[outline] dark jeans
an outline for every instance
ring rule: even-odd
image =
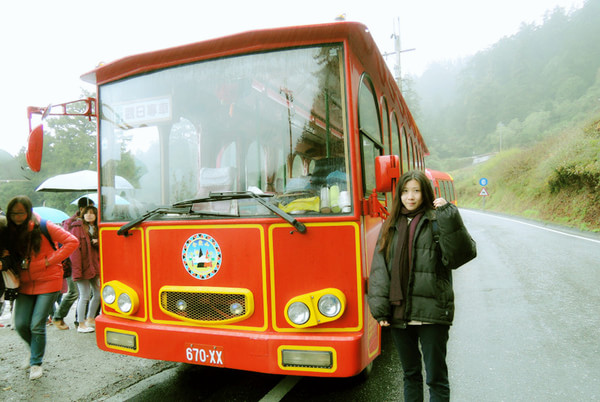
[[[58,308],[54,314],[53,319],[56,320],[61,320],[65,318],[68,314],[72,305],[78,299],[79,295],[77,286],[70,276],[67,278],[68,286],[68,292],[63,295]]]
[[[405,329],[392,328],[392,335],[398,351],[404,374],[404,398],[405,402],[422,401],[424,397],[422,367],[422,358],[425,364],[426,374],[426,382],[429,388],[430,401],[450,401],[450,390],[448,378],[448,371],[446,360],[447,345],[449,329],[449,325],[425,324],[423,325],[410,325]],[[419,342],[422,348],[419,349]]]

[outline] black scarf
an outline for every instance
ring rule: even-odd
[[[412,270],[412,244],[417,225],[423,214],[425,209],[422,204],[416,211],[409,211],[402,206],[401,215],[397,222],[395,227],[398,232],[398,243],[396,247],[396,251],[392,260],[389,297],[390,302],[393,307],[393,320],[404,320],[405,309],[408,290],[408,284],[411,268]],[[411,219],[409,226],[409,218]]]

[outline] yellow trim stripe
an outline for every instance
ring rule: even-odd
[[[266,268],[265,242],[264,229],[261,224],[255,224],[233,224],[229,225],[188,225],[150,226],[145,229],[149,239],[150,234],[149,232],[153,230],[179,230],[192,229],[200,231],[208,229],[236,229],[243,228],[258,229],[260,233],[261,250],[262,278],[263,295],[262,296],[264,308],[263,325],[262,327],[247,326],[226,324],[218,325],[205,325],[197,324],[197,326],[209,328],[218,328],[244,330],[259,331],[266,331],[268,327],[267,291]],[[151,299],[149,303],[151,315],[149,321],[156,323],[174,325],[190,326],[191,323],[182,321],[163,320],[155,318],[152,313],[155,309]],[[150,263],[148,263],[148,282],[150,289],[152,289],[151,276],[151,270]],[[147,260],[151,262],[150,253],[150,248],[146,246]]]
[[[363,329],[363,299],[361,291],[362,277],[362,268],[360,250],[360,244],[359,227],[357,223],[353,222],[328,222],[326,223],[306,223],[307,228],[314,227],[333,227],[350,226],[354,228],[355,232],[355,248],[356,270],[356,298],[358,306],[358,325],[354,327],[303,328],[282,328],[277,326],[275,305],[276,307],[276,298],[275,281],[273,245],[273,231],[278,228],[294,228],[286,223],[282,223],[274,224],[269,226],[269,253],[271,289],[271,312],[274,330],[278,332],[293,332],[298,333],[307,332],[354,332]],[[279,311],[283,318],[286,311]],[[316,289],[322,284],[316,284]]]
[[[140,317],[140,316],[125,315],[117,311],[108,311],[104,308],[105,306],[104,302],[101,303],[104,314],[121,318],[125,318],[131,320],[143,322],[143,321],[147,321],[148,315],[147,289],[146,286],[146,271],[144,268],[146,264],[146,261],[144,257],[144,253],[142,253],[142,268],[143,294],[140,302],[143,302],[144,308],[144,315]],[[144,240],[144,232],[139,228],[130,229],[130,231],[140,232],[141,249],[144,250],[145,241]],[[101,284],[105,283],[102,253],[100,253],[100,260]],[[100,238],[104,231],[118,231],[120,227],[104,227],[99,229],[99,234]],[[114,278],[120,280],[123,278]]]

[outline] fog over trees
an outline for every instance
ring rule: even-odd
[[[498,151],[514,147],[524,147],[541,140],[561,129],[589,118],[592,113],[600,111],[600,0],[587,0],[581,8],[570,13],[559,7],[546,14],[542,24],[523,24],[517,34],[503,38],[492,46],[467,59],[433,64],[419,77],[407,77],[403,84],[406,89],[406,98],[431,152],[429,159],[435,165],[442,159],[458,158]]]

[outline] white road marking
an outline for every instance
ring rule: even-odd
[[[597,240],[577,235],[571,234],[557,230],[551,229],[545,227],[524,222],[514,219],[503,217],[493,214],[488,214],[471,210],[466,210],[466,212],[473,213],[504,220],[536,228],[563,235],[593,242],[600,244],[600,240]]]
[[[286,376],[270,391],[258,402],[277,402],[281,400],[303,377],[297,376]]]

